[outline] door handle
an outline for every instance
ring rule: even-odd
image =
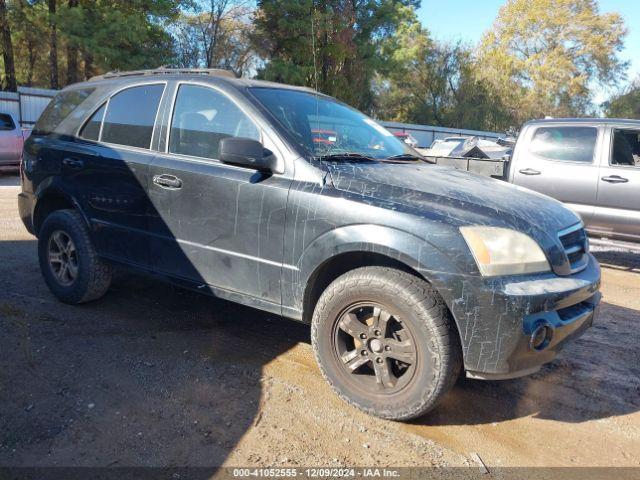
[[[616,175],[612,175],[610,176],[606,176],[601,178],[601,181],[602,180],[609,183],[627,183],[629,179]]]
[[[70,168],[79,169],[83,167],[84,165],[84,161],[79,159],[67,157],[62,160],[63,165],[68,167]]]
[[[526,175],[539,175],[542,173],[539,171],[534,169],[528,168],[524,169],[519,170],[519,173]]]
[[[171,189],[180,189],[182,186],[182,181],[178,178],[172,175],[163,174],[161,175],[157,175],[153,177],[153,183],[161,187]]]

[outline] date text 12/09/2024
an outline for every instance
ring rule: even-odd
[[[227,472],[232,478],[248,478],[252,477],[275,478],[343,478],[397,478],[401,477],[400,469],[378,468],[235,468]]]

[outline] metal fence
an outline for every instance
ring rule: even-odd
[[[423,125],[409,124],[394,122],[383,122],[378,122],[393,132],[405,132],[411,134],[417,141],[419,147],[424,148],[430,147],[434,140],[439,139],[456,136],[457,137],[478,137],[484,139],[494,140],[506,135],[494,132],[481,131],[453,128],[440,127]]]
[[[23,87],[18,87],[18,92],[10,92],[0,91],[0,112],[11,113],[19,121],[22,126],[33,126],[45,108],[53,97],[57,94],[57,90]]]

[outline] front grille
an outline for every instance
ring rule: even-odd
[[[563,247],[571,268],[571,273],[575,273],[585,268],[587,263],[587,248],[588,243],[587,236],[582,223],[559,232],[559,239]]]

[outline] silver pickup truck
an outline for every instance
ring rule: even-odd
[[[549,119],[530,121],[523,126],[511,157],[502,160],[432,157],[437,163],[501,179],[553,197],[563,202],[580,215],[591,238],[591,244],[618,245],[640,251],[640,120],[599,119]]]
[[[31,132],[25,131],[21,128],[20,124],[12,114],[8,113],[0,112],[0,173],[7,171],[17,171],[19,164],[22,152],[25,137]]]
[[[607,238],[607,243],[624,242],[640,242],[640,121],[605,119],[557,119],[532,121],[523,126],[507,171],[507,181],[553,197],[563,202],[581,216],[593,243],[600,243],[600,238]]]

